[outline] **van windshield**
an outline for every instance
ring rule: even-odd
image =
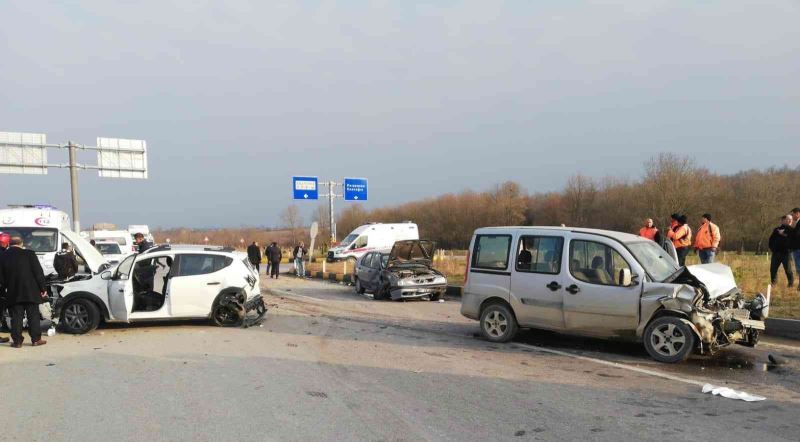
[[[3,227],[2,231],[8,234],[12,237],[19,237],[22,239],[24,248],[40,253],[54,252],[57,250],[58,234],[57,229],[32,227],[17,227],[9,228]]]
[[[352,243],[358,236],[358,234],[352,234],[352,233],[348,235],[340,242],[341,245],[346,246]]]
[[[662,282],[677,271],[678,267],[672,257],[662,248],[652,241],[640,241],[642,242],[627,243],[626,245],[637,260],[655,281]]]

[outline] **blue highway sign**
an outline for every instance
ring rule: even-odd
[[[344,178],[344,200],[349,201],[367,201],[368,197],[368,181],[364,178]]]
[[[293,199],[298,200],[318,200],[318,177],[292,176],[293,188]]]

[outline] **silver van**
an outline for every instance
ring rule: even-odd
[[[673,256],[654,242],[631,234],[593,229],[546,227],[489,227],[475,230],[468,252],[466,278],[462,295],[461,314],[479,321],[482,335],[493,343],[512,340],[520,327],[546,329],[573,334],[642,342],[650,355],[659,362],[676,362],[685,360],[694,349],[707,354],[733,343],[752,346],[756,344],[768,313],[769,300],[761,294],[747,301],[737,287],[731,269],[721,264],[713,264],[679,267]]]

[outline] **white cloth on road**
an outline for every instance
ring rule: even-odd
[[[705,384],[702,388],[702,393],[709,393],[732,399],[744,400],[748,402],[761,401],[765,400],[765,397],[750,394],[745,392],[737,391],[727,387],[721,387],[710,384]]]

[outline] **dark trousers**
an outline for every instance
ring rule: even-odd
[[[8,328],[8,324],[6,321],[7,306],[7,302],[5,297],[0,297],[0,321],[3,321],[0,324],[0,329],[7,330]],[[8,313],[10,319],[10,310]]]
[[[22,332],[23,326],[23,317],[27,315],[28,321],[28,329],[32,342],[38,342],[41,338],[41,318],[39,310],[39,305],[35,303],[17,303],[10,307],[12,317],[11,336],[14,343],[21,343],[23,340]]]
[[[260,272],[260,264],[259,262],[255,262],[251,261],[252,266],[256,269],[257,273]]]
[[[682,247],[680,248],[676,248],[677,258],[678,256],[678,261],[680,266],[685,266],[685,262],[686,258],[690,251],[690,247]]]
[[[783,266],[790,287],[794,285],[794,276],[792,268],[792,264],[791,253],[787,251],[788,252],[779,252],[773,253],[771,257],[770,274],[772,285],[776,284],[776,280],[777,272],[780,266]]]
[[[275,276],[273,277],[278,278],[279,275],[280,261],[272,261],[270,264],[271,267],[270,272],[270,277]]]

